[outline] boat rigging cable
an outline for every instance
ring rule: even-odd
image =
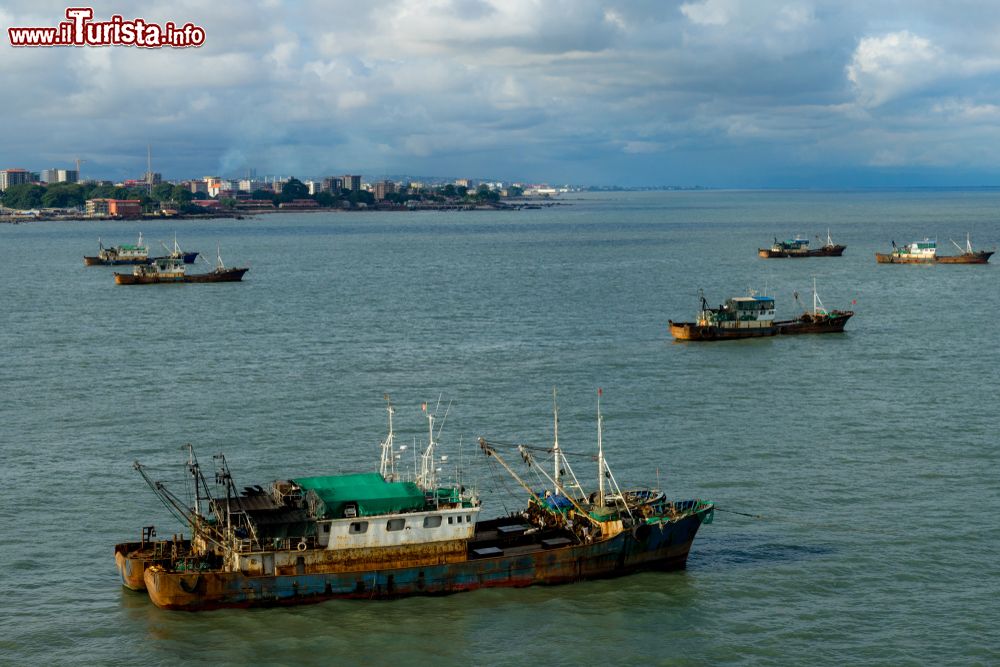
[[[549,447],[489,440],[488,443],[491,447],[517,450],[519,448],[523,448],[532,451],[547,453],[554,453],[554,448],[550,446]],[[597,460],[597,455],[591,453],[569,452],[560,446],[558,450],[560,457],[571,456],[593,460]]]

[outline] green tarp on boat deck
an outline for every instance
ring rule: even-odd
[[[316,507],[316,516],[323,518],[343,518],[346,506],[350,504],[357,505],[357,516],[366,516],[424,509],[425,503],[424,494],[414,482],[388,482],[378,473],[363,473],[331,476],[299,478],[292,480],[319,502]]]

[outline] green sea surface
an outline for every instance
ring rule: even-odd
[[[998,383],[998,266],[878,266],[873,253],[929,236],[945,254],[969,232],[976,246],[994,247],[1000,237],[1000,190],[887,191],[728,191],[568,194],[555,207],[513,212],[312,213],[264,215],[243,220],[148,222],[61,222],[0,225],[0,351],[0,663],[15,665],[727,665],[987,665],[1000,663]],[[495,590],[385,602],[341,601],[291,608],[187,613],[163,611],[119,584],[113,561],[114,543],[139,538],[141,526],[155,524],[162,537],[182,530],[130,466],[138,459],[163,478],[180,483],[186,442],[194,445],[206,466],[224,451],[239,487],[291,477],[374,471],[386,424],[383,393],[393,398],[397,442],[416,450],[427,438],[421,402],[439,411],[446,480],[460,473],[484,498],[483,518],[521,508],[525,495],[478,453],[476,437],[547,445],[552,439],[552,387],[560,393],[560,445],[569,452],[595,452],[597,388],[603,388],[604,452],[622,486],[661,485],[672,498],[712,498],[723,511],[699,533],[685,571],[524,590]],[[701,289],[712,305],[754,289],[774,295],[779,319],[801,313],[793,293],[809,305],[814,277],[825,306],[856,310],[846,333],[701,344],[672,342],[666,323],[695,317]],[[98,245],[131,242],[140,230],[151,244],[177,236],[182,247],[251,267],[242,283],[117,287],[110,267],[83,267]],[[842,258],[760,259],[756,249],[795,234],[827,235],[848,247]],[[596,464],[584,456],[573,463],[581,482],[595,484]]]

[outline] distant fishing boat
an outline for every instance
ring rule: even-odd
[[[119,246],[105,247],[99,237],[99,253],[95,256],[84,256],[84,266],[105,265],[131,265],[144,264],[149,261],[149,247],[144,245],[142,233],[140,231],[137,243],[133,245],[123,244]]]
[[[995,251],[979,250],[973,250],[970,237],[967,233],[967,242],[964,248],[953,240],[951,241],[962,254],[956,255],[937,255],[937,242],[926,238],[922,241],[910,243],[900,247],[893,240],[891,253],[874,253],[878,263],[901,264],[986,264]]]
[[[156,258],[147,264],[136,265],[131,274],[114,273],[115,284],[126,285],[176,283],[201,283],[234,282],[241,281],[249,267],[230,268],[224,265],[219,253],[216,266],[211,272],[196,274],[187,274],[183,258],[167,257]]]
[[[804,257],[841,256],[847,246],[834,244],[829,229],[826,243],[819,248],[809,249],[809,239],[798,236],[792,239],[780,242],[775,237],[774,244],[769,248],[758,248],[758,255],[763,258],[800,258]]]

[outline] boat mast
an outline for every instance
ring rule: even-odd
[[[429,444],[422,456],[421,463],[420,483],[424,490],[430,490],[435,487],[434,464],[433,460],[435,443],[433,425],[434,417],[432,413],[428,412],[426,401],[422,405],[422,409],[428,420]]]
[[[598,436],[598,469],[599,485],[598,506],[602,508],[605,507],[604,472],[604,463],[602,437],[602,431],[603,419],[600,410],[600,399],[602,395],[602,389],[598,387],[597,412]]]
[[[554,482],[557,487],[560,485],[560,456],[558,436],[558,407],[556,399],[556,388],[553,387],[554,424],[554,442],[553,446],[554,464]]]
[[[388,433],[386,438],[381,444],[380,473],[384,479],[391,481],[395,479],[393,442],[394,440],[393,419],[394,409],[388,394],[384,394],[384,398],[387,404],[388,422]]]
[[[200,506],[199,471],[199,467],[194,454],[193,446],[189,443],[187,446],[189,453],[189,457],[187,465],[189,471],[193,478],[194,488],[194,511],[197,516],[201,516]]]

